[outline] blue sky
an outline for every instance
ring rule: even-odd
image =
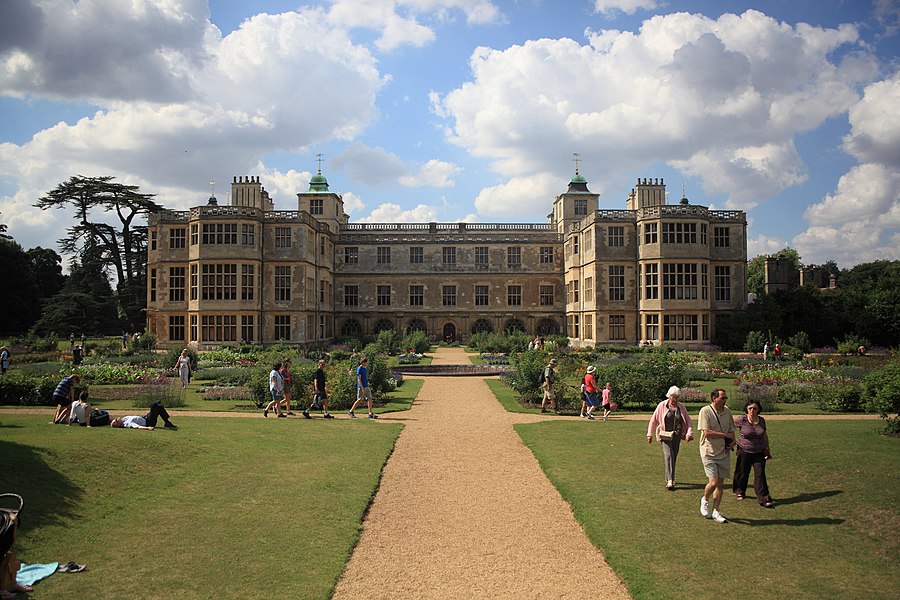
[[[670,1],[648,0],[338,0],[317,2],[213,0],[24,0],[0,5],[0,220],[24,247],[54,247],[73,215],[32,208],[36,199],[72,175],[110,175],[152,194],[166,207],[182,210],[205,202],[213,179],[220,202],[227,201],[228,184],[235,175],[258,175],[280,210],[296,209],[296,192],[306,190],[320,152],[331,189],[343,194],[351,221],[542,222],[574,172],[573,153],[581,154],[580,170],[605,208],[622,208],[637,178],[664,177],[674,204],[684,191],[693,203],[748,211],[750,257],[791,245],[808,264],[836,260],[841,267],[900,255],[900,4],[895,0]]]

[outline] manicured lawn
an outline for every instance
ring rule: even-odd
[[[357,540],[363,515],[376,489],[382,468],[402,427],[398,424],[343,421],[177,417],[178,431],[148,431],[50,426],[46,415],[0,415],[0,491],[18,492],[26,501],[16,550],[24,563],[79,562],[89,567],[81,574],[57,574],[37,584],[33,598],[156,598],[165,597],[328,598]]]
[[[730,522],[724,525],[700,517],[698,507],[705,481],[696,441],[682,445],[677,468],[678,491],[665,491],[660,445],[645,442],[646,423],[623,421],[598,422],[558,421],[516,426],[517,431],[539,461],[546,474],[568,502],[593,543],[601,550],[636,598],[686,598],[727,596],[740,589],[749,598],[896,598],[900,550],[900,440],[877,435],[881,425],[870,421],[773,421],[768,424],[774,459],[768,464],[767,473],[776,509],[760,508],[752,495],[739,503],[731,493],[729,478],[721,510]],[[716,589],[708,587],[711,580],[718,581]]]

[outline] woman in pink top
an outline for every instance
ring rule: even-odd
[[[679,401],[680,389],[676,386],[671,386],[667,393],[667,399],[658,404],[648,425],[647,436],[648,443],[652,443],[654,437],[660,442],[663,451],[666,483],[666,489],[671,491],[675,489],[675,467],[681,440],[689,441],[693,439],[692,422],[685,406]]]

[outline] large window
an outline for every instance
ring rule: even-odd
[[[203,264],[201,267],[201,300],[235,300],[237,297],[237,264]]]
[[[521,247],[517,246],[512,247],[507,247],[507,267],[517,267],[521,266]]]
[[[442,306],[456,306],[457,302],[456,289],[456,285],[443,285],[442,288]]]
[[[554,296],[554,285],[540,285],[539,290],[539,300],[540,306],[553,306],[555,301]]]
[[[645,339],[650,340],[659,340],[659,314],[653,315],[645,315],[644,321]]]
[[[291,227],[275,227],[274,242],[276,248],[288,248],[292,246]]]
[[[194,301],[199,299],[199,264],[190,264],[190,300]],[[196,337],[192,337],[191,340],[196,340]]]
[[[168,337],[170,341],[185,341],[185,316],[181,315],[176,316],[169,316]]]
[[[359,289],[358,285],[344,285],[344,306],[359,306]]]
[[[391,247],[377,247],[376,254],[378,264],[391,264]]]
[[[152,250],[156,250],[157,248],[157,232],[158,231],[154,230],[150,232],[150,249]]]
[[[522,306],[522,285],[508,285],[507,288],[507,304],[510,306]]]
[[[698,321],[697,315],[664,315],[663,328],[663,341],[694,341],[699,340]]]
[[[587,215],[587,199],[574,199],[574,214],[578,216]]]
[[[424,255],[424,248],[420,246],[414,246],[409,248],[409,262],[412,264],[422,264]]]
[[[409,302],[410,306],[424,306],[424,285],[409,285]]]
[[[242,224],[242,244],[244,245],[255,246],[255,225],[251,224]]]
[[[715,266],[714,271],[714,278],[715,300],[721,302],[731,302],[731,285],[730,266]]]
[[[251,342],[255,340],[254,323],[254,316],[250,315],[243,315],[241,318],[241,342]]]
[[[201,321],[202,341],[207,342],[232,342],[237,341],[237,319],[235,315],[208,315],[206,316],[201,316]]]
[[[662,242],[666,244],[697,244],[697,223],[671,222],[664,222],[662,225]]]
[[[610,247],[623,247],[625,244],[625,230],[624,226],[609,226],[607,232],[607,245]]]
[[[585,339],[593,339],[594,337],[593,314],[584,314],[584,328],[583,335]]]
[[[658,223],[644,223],[644,244],[654,244],[658,242]]]
[[[291,336],[290,315],[276,315],[274,318],[274,338],[280,340],[290,340]]]
[[[474,254],[474,261],[476,265],[488,265],[488,247],[481,246],[475,247]]]
[[[149,284],[150,300],[152,302],[156,302],[157,294],[156,290],[157,286],[157,269],[150,269],[150,286]]]
[[[554,264],[554,250],[552,246],[542,246],[539,251],[540,255],[540,264]]]
[[[322,215],[324,212],[324,200],[320,198],[314,198],[310,200],[310,215]]]
[[[274,296],[275,302],[290,302],[291,298],[291,266],[275,266]]]
[[[663,263],[662,285],[663,289],[663,299],[668,300],[696,300],[698,297],[698,272],[697,265],[693,263]]]
[[[378,306],[391,306],[391,285],[377,285],[376,288],[376,302]]]
[[[186,228],[174,228],[170,230],[169,245],[169,249],[182,249],[186,247]]]
[[[567,290],[567,303],[575,303],[579,302],[579,289],[580,289],[578,280],[571,280],[567,285],[566,292]]]
[[[611,315],[608,317],[609,321],[608,334],[611,341],[625,341],[625,315]]]
[[[448,247],[444,246],[446,247],[442,247],[442,263],[445,265],[456,265],[456,247]]]
[[[192,224],[190,227],[190,245],[193,246],[198,245],[199,241],[199,224]],[[196,337],[192,337],[191,340],[196,340]]]
[[[243,264],[241,271],[241,300],[254,300],[255,276],[255,265],[249,265]]]
[[[730,247],[730,228],[726,227],[714,227],[714,247]]]
[[[358,264],[358,247],[344,247],[344,264]]]
[[[208,223],[202,225],[202,243],[205,245],[218,245],[222,244],[229,245],[236,245],[238,242],[238,232],[237,223]]]
[[[609,302],[619,302],[625,300],[625,267],[621,265],[612,265],[608,267],[609,289],[608,296]]]
[[[169,302],[180,302],[185,300],[185,267],[169,267]]]
[[[474,301],[476,306],[489,306],[489,285],[474,285]]]
[[[649,263],[644,265],[644,300],[659,299],[659,265],[655,263]]]

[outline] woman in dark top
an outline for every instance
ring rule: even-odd
[[[733,491],[739,501],[745,497],[751,467],[754,472],[754,491],[760,505],[769,508],[775,506],[770,497],[766,478],[765,469],[766,461],[771,458],[765,420],[760,414],[760,403],[754,400],[749,400],[745,407],[745,414],[734,418],[735,429],[741,434],[737,442],[737,452],[733,482]]]

